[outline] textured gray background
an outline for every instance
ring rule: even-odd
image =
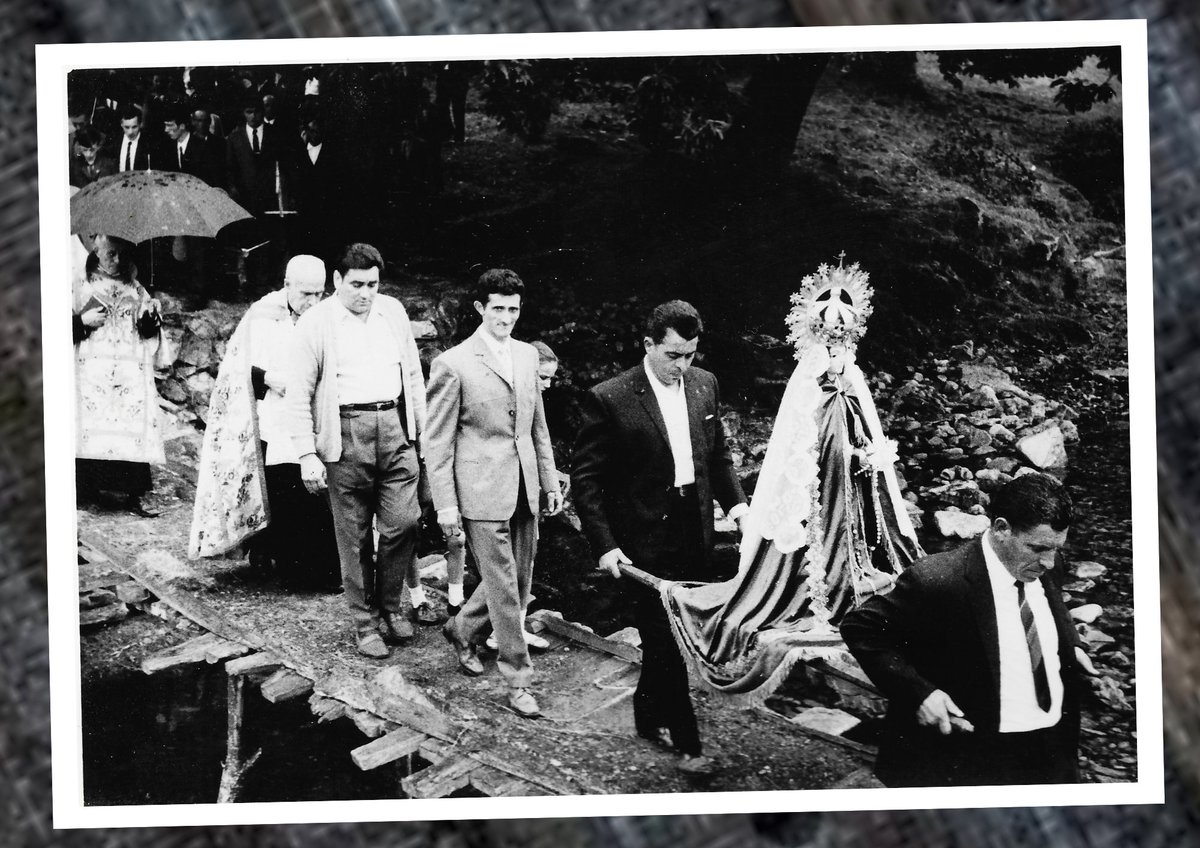
[[[343,825],[55,832],[50,829],[49,703],[42,447],[34,61],[34,44],[54,42],[369,35],[741,26],[909,23],[1014,20],[1076,20],[1137,16],[1149,20],[1152,184],[1161,508],[1167,780],[1166,807],[1055,808],[977,811],[916,811],[825,814],[822,842],[841,846],[962,845],[1176,846],[1195,843],[1200,827],[1200,558],[1193,528],[1200,528],[1200,353],[1200,206],[1196,170],[1200,139],[1200,11],[1188,0],[982,2],[978,0],[742,0],[272,0],[66,0],[30,2],[0,0],[0,504],[0,845],[335,845],[397,845],[401,826]]]

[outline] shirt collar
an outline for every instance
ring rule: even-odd
[[[644,369],[651,386],[655,392],[678,394],[682,391],[683,381],[682,375],[672,386],[664,385],[654,374],[649,365],[648,361],[648,357],[643,357],[643,364]]]
[[[336,304],[338,311],[338,320],[343,321],[347,319],[353,319],[357,321],[361,321],[360,317],[349,310],[342,302],[335,291],[331,298]],[[374,314],[374,300],[367,315],[368,321]]]
[[[511,344],[511,337],[503,341],[496,340],[486,329],[480,327],[480,334],[483,340],[488,346],[491,351],[499,358],[506,358],[510,356]]]
[[[991,532],[989,528],[982,536],[982,549],[990,580],[993,585],[999,587],[1014,587],[1017,580],[1006,568],[993,548],[991,541]]]

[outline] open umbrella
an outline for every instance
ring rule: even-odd
[[[221,228],[232,222],[252,216],[222,191],[187,173],[170,171],[140,170],[123,172],[102,178],[78,191],[70,200],[70,223],[72,233],[100,233],[119,237],[135,243],[157,237],[178,235],[214,237]]]

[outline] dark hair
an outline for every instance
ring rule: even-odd
[[[509,269],[495,268],[486,271],[479,277],[475,288],[474,299],[480,303],[486,305],[491,294],[497,294],[503,296],[516,294],[523,297],[525,287],[523,282],[515,272]]]
[[[143,112],[141,108],[133,104],[127,104],[121,111],[119,121],[123,121],[136,118],[140,124],[143,120]]]
[[[372,268],[378,268],[382,274],[385,267],[385,263],[379,251],[374,247],[365,243],[351,243],[343,249],[336,263],[336,270],[344,278],[350,270],[368,270]]]
[[[539,364],[549,362],[557,363],[559,361],[557,356],[551,348],[546,343],[539,340],[536,340],[530,343],[538,352],[539,360]]]
[[[76,131],[74,141],[80,146],[86,148],[90,148],[101,144],[104,139],[104,134],[94,127],[87,124]]]
[[[264,111],[264,106],[262,100],[262,96],[253,88],[243,95],[241,107],[243,111],[253,109],[260,111]]]
[[[171,122],[189,129],[191,124],[191,111],[186,103],[182,101],[176,100],[166,104],[163,110],[163,122]]]
[[[672,300],[655,307],[648,316],[645,326],[645,336],[650,338],[656,345],[662,342],[668,330],[673,329],[686,341],[695,338],[703,331],[703,323],[697,310],[688,302],[681,300]]]
[[[1059,480],[1045,473],[1028,473],[1009,482],[991,496],[989,511],[992,519],[1003,518],[1017,531],[1024,532],[1046,523],[1057,532],[1067,528],[1073,523],[1073,504],[1069,493]]]

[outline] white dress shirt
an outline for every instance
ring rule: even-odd
[[[501,374],[511,386],[514,385],[511,338],[501,341],[496,339],[484,329],[480,334],[485,343],[497,361]]]
[[[312,145],[314,144],[307,144],[307,150],[308,156],[312,164],[316,164],[318,160],[323,144]]]
[[[399,342],[389,331],[388,322],[373,308],[365,321],[346,309],[339,299],[337,306],[340,312],[336,320],[335,339],[337,357],[338,405],[380,402],[399,398],[402,392]]]
[[[177,142],[177,162],[179,167],[182,167],[182,163],[185,156],[188,142],[191,134],[186,132],[181,135]]]
[[[138,137],[132,140],[127,136],[123,136],[122,144],[118,166],[120,171],[134,170],[136,166],[137,150],[138,143],[140,142],[140,132]],[[129,164],[129,168],[125,168],[127,160]]]
[[[695,480],[692,447],[684,381],[682,377],[672,386],[665,386],[654,374],[649,366],[648,361],[644,358],[643,363],[648,378],[656,398],[666,427],[668,439],[674,461],[675,473],[673,485],[677,487],[694,484]]]
[[[247,139],[250,144],[252,152],[255,148],[255,138],[257,135],[257,148],[260,153],[262,149],[262,125],[256,128],[252,128],[249,124],[246,124]]]
[[[991,585],[997,623],[1000,669],[1000,732],[1024,732],[1054,726],[1062,716],[1063,690],[1060,665],[1058,632],[1041,581],[1025,583],[1026,599],[1034,618],[1042,650],[1051,698],[1050,711],[1043,711],[1037,703],[1032,666],[1023,623],[1021,619],[1015,578],[1004,566],[992,547],[990,529],[982,537],[982,547]]]

